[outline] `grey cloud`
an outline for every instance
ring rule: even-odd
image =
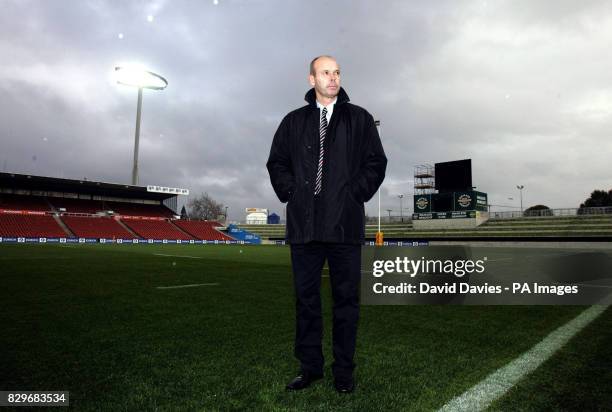
[[[343,83],[353,102],[366,108],[382,122],[383,143],[389,158],[388,177],[381,190],[382,208],[399,211],[398,193],[403,193],[406,212],[411,209],[412,175],[414,164],[472,157],[475,186],[489,194],[493,204],[508,204],[508,196],[518,198],[515,185],[524,183],[526,204],[543,203],[553,207],[575,207],[595,188],[610,188],[608,159],[612,146],[608,137],[612,91],[607,85],[611,60],[607,51],[612,13],[607,2],[543,2],[475,1],[414,2],[332,1],[298,2],[221,0],[216,7],[212,1],[77,1],[49,2],[35,0],[6,2],[0,20],[0,53],[7,58],[0,69],[0,167],[6,162],[12,171],[128,183],[130,178],[137,91],[114,84],[109,76],[117,62],[140,61],[169,79],[169,87],[162,92],[145,91],[140,156],[141,182],[191,188],[192,194],[205,191],[230,207],[230,218],[241,219],[244,207],[268,207],[282,215],[282,208],[269,185],[265,164],[271,139],[281,118],[289,111],[304,104],[308,63],[313,56],[327,52],[338,57],[343,73]],[[376,198],[368,206],[368,213],[375,214]]]

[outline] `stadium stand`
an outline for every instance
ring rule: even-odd
[[[16,214],[6,214],[0,214],[0,236],[5,237],[29,237],[33,238],[42,237],[48,237],[63,238],[68,237],[52,216],[48,215]]]
[[[217,222],[211,221],[202,221],[174,220],[173,223],[184,231],[197,239],[204,240],[218,240],[223,241],[232,239],[231,237],[215,229],[215,227],[223,226]]]
[[[38,196],[30,196],[1,193],[0,196],[0,210],[9,210],[32,211],[50,211],[51,209],[49,203],[45,200],[46,198]]]
[[[171,210],[161,205],[146,204],[122,202],[105,202],[106,210],[111,210],[116,214],[127,216],[159,217],[167,218],[171,218],[175,215]]]
[[[121,221],[140,237],[147,239],[169,239],[192,240],[194,238],[185,233],[168,221],[167,220],[129,219],[121,219]]]
[[[612,215],[602,215],[538,217],[529,217],[509,219],[491,219],[475,230],[480,234],[483,233],[492,236],[541,236],[548,237],[553,236],[557,237],[574,236],[584,237],[605,236],[612,236]]]
[[[479,227],[471,229],[447,229],[417,230],[413,228],[411,221],[401,224],[383,224],[380,229],[384,234],[385,239],[453,239],[480,238],[577,238],[612,237],[612,215],[586,215],[535,217],[527,217],[508,219],[491,219]],[[264,239],[285,239],[285,225],[275,224],[273,225],[238,225],[243,229],[259,235]],[[374,239],[377,229],[377,225],[366,225],[366,238]]]
[[[113,218],[103,217],[91,217],[69,216],[63,216],[62,220],[67,226],[77,237],[86,238],[124,239],[132,239],[136,237],[133,234],[129,232]]]
[[[55,238],[132,239],[140,237],[147,239],[188,240],[195,239],[168,221],[176,217],[177,201],[179,195],[186,195],[190,192],[186,189],[153,185],[141,186],[93,181],[86,179],[69,179],[13,173],[0,172],[0,236],[5,237]],[[214,239],[225,238],[213,229]],[[127,225],[120,219],[127,219]],[[131,226],[137,231],[132,232]]]
[[[65,212],[70,213],[75,213],[94,214],[100,211],[104,210],[101,201],[91,200],[86,199],[68,198],[62,198],[50,197],[49,201],[55,210],[60,210],[65,209]]]
[[[94,214],[105,211],[113,211],[115,214],[129,216],[158,217],[163,218],[171,218],[175,214],[169,209],[160,205],[138,203],[107,201],[92,200],[71,198],[49,198],[50,202],[56,210],[64,209],[68,213],[77,213]]]
[[[221,226],[217,222],[173,220],[178,207],[177,196],[188,194],[188,190],[155,186],[140,186],[90,181],[86,179],[76,180],[8,173],[0,173],[0,237],[61,238],[75,237],[94,238],[128,238],[141,237],[145,239],[190,240],[236,240],[216,228]],[[481,226],[470,228],[415,229],[409,219],[401,223],[389,223],[381,225],[385,240],[451,240],[455,241],[472,240],[532,240],[536,241],[547,240],[567,241],[571,240],[608,241],[612,240],[612,213],[601,208],[561,209],[552,216],[524,217],[505,216],[495,214]],[[271,225],[239,225],[238,227],[263,239],[280,240],[285,239],[285,225],[275,224]],[[370,224],[366,226],[366,239],[373,240],[378,226]],[[113,210],[115,217],[93,216]]]

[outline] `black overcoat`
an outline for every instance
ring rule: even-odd
[[[365,228],[364,204],[375,194],[384,179],[387,161],[373,117],[364,109],[351,103],[344,89],[340,89],[328,127],[325,143],[322,188],[315,205],[314,187],[319,157],[319,133],[320,111],[317,107],[314,89],[309,90],[305,97],[307,105],[291,112],[282,120],[274,137],[267,164],[272,185],[280,201],[287,202],[286,219],[286,238],[289,243],[306,243],[314,240],[326,242],[357,244],[364,242]]]

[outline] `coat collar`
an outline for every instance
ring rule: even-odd
[[[316,96],[314,88],[312,88],[307,92],[305,96],[305,100],[308,102],[311,107],[315,107],[316,109]],[[347,102],[350,100],[347,94],[341,86],[337,97],[336,105],[339,105]]]

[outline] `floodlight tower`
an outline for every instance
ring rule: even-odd
[[[378,190],[378,230],[376,234],[375,240],[375,244],[379,246],[383,245],[383,233],[381,230],[381,187],[379,187]],[[381,124],[381,120],[375,120],[375,125],[380,136],[381,133],[380,128]]]
[[[127,66],[116,66],[115,71],[117,78],[117,83],[138,88],[138,97],[136,123],[133,167],[132,176],[132,185],[138,185],[138,162],[139,142],[142,104],[142,97],[144,88],[155,90],[162,90],[166,88],[168,84],[167,80],[160,75],[140,68]]]
[[[523,199],[522,192],[524,188],[524,185],[518,185],[516,186],[520,193],[520,204],[521,214],[523,214]]]

